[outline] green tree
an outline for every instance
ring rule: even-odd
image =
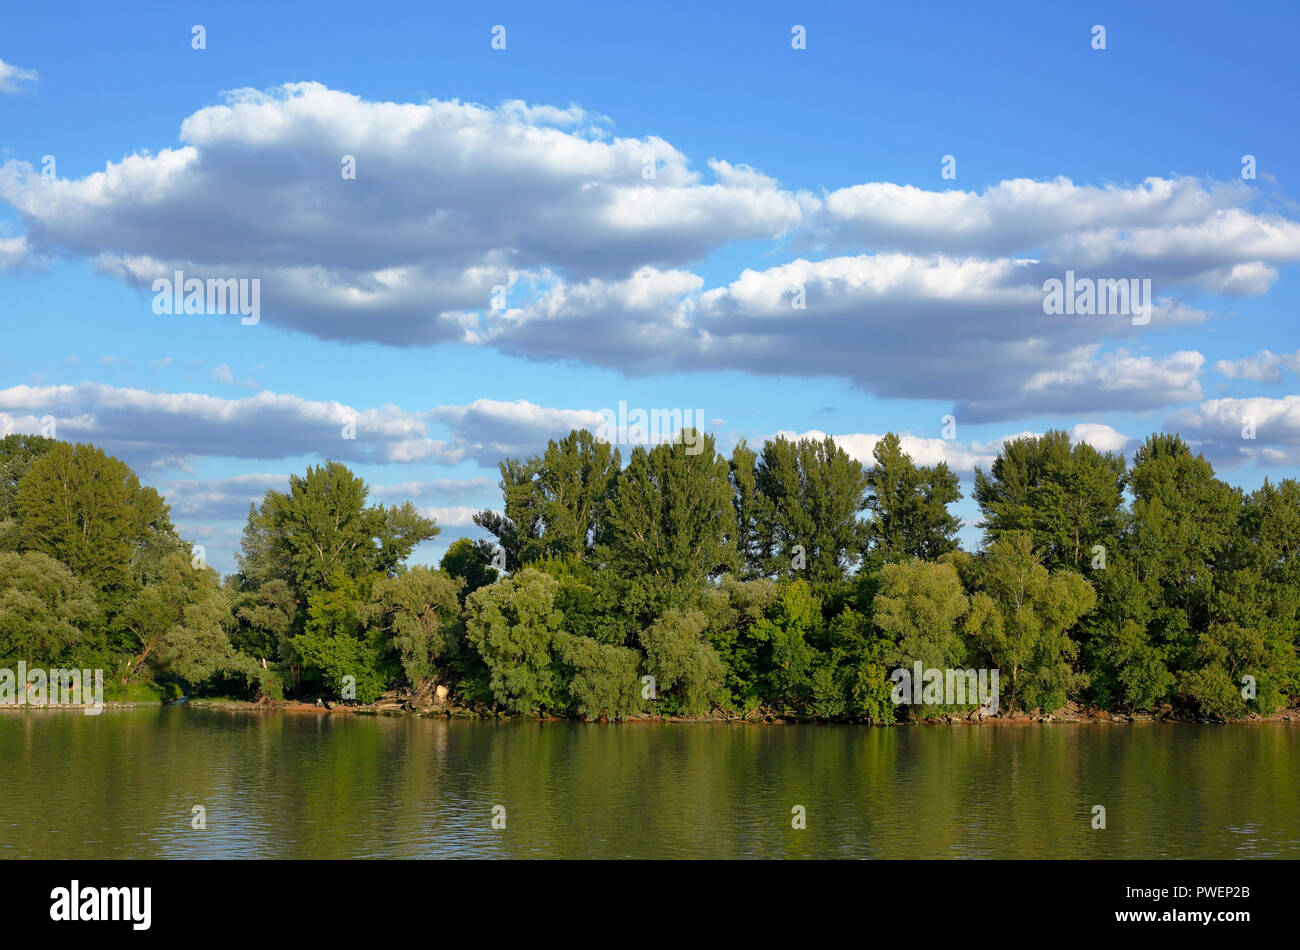
[[[554,640],[554,649],[569,698],[568,708],[587,719],[621,719],[642,709],[641,684],[638,676],[641,658],[636,650],[600,642],[588,637],[558,632]]]
[[[1102,453],[1083,442],[1071,446],[1068,433],[1053,429],[1040,437],[1026,436],[1005,443],[987,475],[976,468],[974,496],[983,514],[986,545],[1014,532],[1027,532],[1048,570],[1064,567],[1082,571],[1093,561],[1096,544],[1113,553],[1124,524],[1123,499],[1126,463],[1118,453]]]
[[[562,679],[557,673],[553,650],[556,634],[562,631],[563,616],[554,604],[560,582],[533,567],[525,567],[497,583],[480,589],[467,599],[465,616],[467,639],[486,664],[490,676],[489,687],[496,703],[522,716],[564,708]]]
[[[970,607],[956,568],[950,563],[933,563],[911,560],[885,565],[880,571],[879,588],[872,605],[872,622],[888,644],[878,655],[890,670],[901,668],[911,672],[918,661],[924,669],[956,669],[964,666],[968,651],[958,625]],[[933,704],[911,704],[908,710],[908,716],[922,718],[934,715],[943,707]],[[868,699],[876,697],[868,683],[864,692]]]
[[[918,558],[932,560],[943,554],[957,549],[957,534],[962,522],[948,511],[948,506],[962,498],[958,477],[942,462],[933,467],[918,467],[902,448],[900,438],[895,433],[886,433],[873,448],[874,465],[866,471],[866,509],[871,515],[865,531],[870,547],[886,559]]]
[[[291,476],[288,494],[269,490],[259,510],[250,512],[241,565],[247,579],[260,582],[277,576],[291,584],[301,602],[330,586],[332,577],[339,575],[355,580],[374,574],[394,575],[416,545],[437,535],[440,529],[431,520],[419,514],[409,501],[394,507],[367,506],[368,489],[364,481],[339,462],[330,462],[318,467],[309,466],[304,476]]]
[[[438,662],[456,650],[460,605],[458,595],[460,583],[445,573],[431,571],[427,567],[417,566],[393,578],[381,578],[375,581],[369,601],[360,608],[360,619],[370,631],[378,631],[390,641],[399,658],[404,676],[419,697],[427,696],[435,684]]]
[[[468,538],[460,538],[451,544],[440,562],[439,568],[451,577],[463,581],[458,594],[462,604],[467,597],[478,589],[496,581],[500,573],[491,564],[492,546],[486,541],[474,541]]]
[[[760,520],[760,500],[756,477],[757,454],[741,439],[734,448],[729,465],[729,471],[733,492],[733,503],[736,520],[736,545],[738,557],[738,573],[742,579],[752,579],[765,576],[767,562],[770,556]]]
[[[717,453],[712,435],[698,436],[699,451],[692,453],[681,434],[675,443],[657,445],[652,449],[636,448],[615,486],[608,508],[596,556],[626,584],[625,603],[631,617],[651,618],[669,606],[681,606],[701,589],[706,579],[717,577],[735,566],[735,519],[727,460]]]
[[[92,588],[57,561],[39,552],[20,554],[0,552],[0,665],[12,669],[19,660],[33,666],[78,666],[98,652],[93,629],[98,613]]]
[[[817,654],[811,642],[819,635],[823,620],[820,602],[807,582],[801,578],[780,584],[778,594],[763,616],[751,626],[749,636],[764,645],[766,696],[773,702],[800,708],[810,700],[812,691],[812,674]]]
[[[1000,691],[1007,692],[1009,708],[1058,709],[1069,697],[1087,685],[1087,676],[1073,670],[1079,646],[1067,633],[1077,620],[1095,605],[1095,591],[1082,575],[1067,569],[1048,572],[1027,531],[1005,535],[972,563],[973,594],[966,626],[972,639],[987,653],[1000,670]]]
[[[221,588],[219,575],[208,567],[197,568],[183,552],[173,551],[163,558],[154,582],[139,588],[120,610],[119,623],[126,636],[123,643],[129,652],[119,680],[124,684],[150,671],[166,670],[168,663],[189,667],[179,674],[192,683],[198,683],[204,676],[192,677],[200,666],[212,672],[218,664],[211,654],[213,649],[229,660],[235,652],[226,639],[227,624],[233,620],[229,602]]]
[[[366,704],[376,701],[397,671],[396,664],[385,662],[386,643],[381,630],[367,630],[361,620],[362,607],[370,595],[371,578],[354,579],[339,571],[330,578],[329,585],[310,594],[304,630],[292,638],[291,643],[306,668],[319,673],[320,686],[330,695]]]
[[[804,439],[795,442],[779,437],[765,443],[757,464],[755,478],[760,501],[757,508],[762,547],[770,553],[764,566],[769,575],[797,575],[804,570],[813,581],[837,580],[856,565],[863,529],[857,518],[865,503],[863,494],[867,483],[862,467],[828,437],[823,440]]]
[[[67,566],[75,574],[92,585],[103,608],[114,614],[135,587],[156,573],[164,555],[186,549],[170,523],[167,506],[153,488],[143,487],[128,465],[91,445],[59,443],[50,446],[45,454],[33,461],[18,485],[17,504],[21,520],[21,545],[24,550],[42,552]]]
[[[725,682],[726,671],[718,654],[707,638],[708,619],[704,611],[673,608],[658,619],[641,635],[641,642],[646,654],[646,669],[655,679],[655,688],[662,706],[666,711],[688,716],[698,716],[726,703],[728,698]]]
[[[24,434],[12,434],[0,439],[0,551],[18,551],[20,544],[20,511],[18,505],[18,485],[34,461],[46,454],[54,444],[54,440],[40,436]]]

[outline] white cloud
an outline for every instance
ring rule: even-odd
[[[193,393],[165,393],[84,382],[74,385],[12,387],[0,390],[0,427],[4,433],[41,431],[41,416],[54,415],[59,438],[91,442],[137,466],[150,469],[185,468],[200,456],[267,460],[312,456],[356,463],[432,462],[455,465],[469,458],[492,469],[501,458],[541,452],[549,439],[562,437],[575,428],[595,429],[604,421],[599,410],[548,408],[523,400],[508,402],[480,399],[464,406],[448,405],[410,412],[391,404],[370,410],[267,391],[236,399]],[[450,431],[446,437],[434,436],[440,426]]]
[[[14,272],[30,268],[34,263],[29,251],[27,240],[25,236],[9,237],[0,237],[0,272]]]
[[[839,189],[826,196],[826,222],[844,236],[862,245],[957,253],[1008,253],[1042,246],[1065,235],[1106,229],[1169,225],[1198,220],[1248,199],[1249,191],[1241,184],[1206,186],[1194,178],[1148,178],[1139,186],[1077,185],[1063,176],[1050,181],[1019,179],[1001,181],[979,193],[957,190],[933,191],[885,182],[872,182]]]
[[[1215,371],[1229,378],[1250,380],[1259,382],[1276,383],[1281,381],[1283,371],[1300,374],[1300,350],[1292,354],[1275,354],[1266,349],[1259,352],[1252,357],[1247,357],[1235,360],[1220,360],[1215,363]]]
[[[21,91],[26,83],[35,84],[38,78],[38,73],[34,70],[22,68],[4,61],[0,59],[0,94],[12,94]]]
[[[27,163],[8,162],[0,173],[0,196],[17,208],[32,240],[96,259],[101,269],[143,288],[179,267],[192,277],[261,277],[265,320],[329,338],[408,344],[461,338],[461,313],[488,307],[493,288],[542,269],[577,278],[624,276],[647,264],[674,265],[698,260],[727,241],[775,238],[801,223],[817,201],[781,190],[773,180],[744,166],[711,160],[708,176],[691,168],[685,156],[662,139],[609,137],[596,118],[573,106],[565,111],[513,102],[494,108],[456,101],[373,102],[314,83],[291,83],[267,92],[237,90],[223,104],[200,109],[181,123],[182,147],[134,154],[82,179],[46,181]],[[356,180],[341,177],[343,154],[356,158]]]
[[[907,433],[899,433],[900,446],[919,466],[934,466],[944,461],[955,473],[970,474],[977,466],[986,469],[991,465],[1005,442],[1024,436],[1038,435],[1027,431],[1004,436],[991,442],[974,441],[967,443],[939,438],[920,437]],[[874,464],[873,450],[883,434],[854,433],[830,436],[848,455],[868,467]],[[800,433],[782,429],[776,434],[791,440],[808,439],[822,440],[829,435],[821,430],[810,430]]]
[[[1203,402],[1196,408],[1178,410],[1171,414],[1165,426],[1168,431],[1178,431],[1217,465],[1230,465],[1252,460],[1261,465],[1300,464],[1300,395],[1288,395],[1280,398],[1260,397],[1214,399]]]
[[[1138,184],[1077,184],[1067,179],[1002,181],[979,192],[927,190],[883,181],[852,185],[816,199],[739,162],[708,158],[703,170],[661,137],[615,137],[608,120],[580,108],[507,102],[492,108],[458,101],[376,102],[310,82],[235,92],[183,119],[178,146],[132,154],[80,179],[45,181],[29,163],[10,161],[0,168],[0,197],[15,207],[28,233],[0,240],[0,267],[57,253],[78,255],[142,291],[141,319],[163,319],[146,310],[153,280],[179,269],[188,277],[260,278],[262,322],[332,340],[411,345],[464,341],[532,359],[574,361],[636,374],[731,370],[777,376],[842,378],[879,397],[950,401],[964,421],[1008,420],[1042,408],[1071,413],[1153,409],[1201,396],[1190,351],[1161,355],[1099,354],[1208,317],[1177,299],[1186,290],[1253,296],[1269,291],[1283,265],[1300,259],[1300,222],[1249,209],[1257,193],[1243,183],[1151,177]],[[1128,318],[1060,318],[1042,314],[1043,281],[1069,270],[1096,276],[1151,279],[1156,306],[1149,327],[1134,327]],[[787,239],[835,255],[744,270],[728,284],[710,287],[690,268],[716,250],[738,241],[765,241],[773,252]],[[396,455],[416,461],[438,449],[415,435]],[[356,180],[340,175],[343,155],[356,158]],[[226,384],[257,385],[219,366]]]
[[[1109,425],[1098,423],[1077,423],[1071,430],[1071,442],[1076,443],[1086,443],[1101,452],[1108,453],[1116,452],[1124,454],[1136,444],[1136,440],[1119,432]]]

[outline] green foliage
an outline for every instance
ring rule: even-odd
[[[899,668],[910,669],[919,661],[924,668],[948,669],[964,667],[968,651],[958,625],[969,609],[969,603],[956,568],[950,563],[935,563],[912,560],[884,565],[880,573],[879,588],[872,607],[872,622],[886,642],[874,656],[891,670]],[[907,707],[908,716],[927,717],[940,712],[940,706],[919,704]],[[876,699],[873,679],[864,685],[866,702]],[[878,703],[874,712],[881,714]]]
[[[640,711],[643,705],[641,697],[642,685],[638,675],[642,655],[632,649],[599,642],[591,638],[560,632],[555,635],[554,644],[555,656],[561,666],[561,682],[566,682],[569,698],[568,709],[588,719],[619,719]]]
[[[167,507],[154,489],[143,487],[128,466],[91,445],[56,443],[30,465],[17,486],[17,507],[21,521],[20,542],[23,551],[38,551],[59,561],[94,589],[102,607],[112,614],[129,595],[134,587],[154,573],[164,554],[184,548],[169,521]]]
[[[974,494],[984,516],[986,544],[1014,532],[1027,532],[1049,570],[1064,566],[1081,571],[1091,562],[1093,545],[1102,545],[1112,552],[1123,525],[1122,494],[1125,482],[1125,460],[1116,453],[1101,453],[1083,441],[1072,445],[1068,433],[1053,429],[1040,437],[1026,436],[1006,443],[987,476],[977,468]]]
[[[18,550],[20,543],[18,493],[18,485],[34,461],[46,454],[55,443],[52,439],[39,436],[22,434],[10,434],[0,440],[0,552],[13,552]]]
[[[440,529],[430,520],[420,515],[409,501],[395,507],[367,506],[368,489],[364,481],[338,462],[328,462],[325,466],[309,467],[305,476],[291,476],[288,494],[269,490],[259,510],[250,512],[240,570],[251,580],[278,578],[289,583],[301,601],[329,586],[331,577],[340,576],[355,580],[375,574],[392,576],[416,545],[437,535]]]
[[[1085,578],[1072,570],[1047,571],[1027,532],[1010,533],[994,543],[971,567],[975,592],[971,600],[967,628],[973,642],[986,652],[1001,671],[1001,690],[1007,697],[1009,708],[1040,708],[1048,712],[1063,705],[1068,696],[1087,686],[1087,677],[1072,668],[1079,649],[1067,630],[1096,603],[1095,591]]]
[[[830,441],[771,439],[756,453],[740,442],[727,462],[709,437],[636,449],[623,469],[618,452],[577,430],[536,456],[501,463],[504,512],[475,516],[501,546],[512,574],[499,578],[492,541],[460,539],[448,549],[439,571],[404,564],[416,546],[439,530],[410,504],[371,506],[365,482],[337,462],[311,468],[249,510],[237,575],[222,582],[175,532],[166,502],[119,461],[95,448],[24,436],[0,439],[0,662],[111,669],[113,690],[260,697],[340,695],[349,676],[363,704],[398,686],[427,699],[438,682],[452,685],[458,701],[525,715],[548,713],[617,719],[645,710],[686,715],[776,713],[883,723],[896,721],[890,673],[899,666],[949,669],[996,664],[1006,709],[1052,709],[1071,699],[1118,711],[1165,711],[1221,720],[1274,713],[1300,692],[1300,485],[1289,479],[1245,494],[1226,484],[1178,436],[1154,435],[1135,454],[1131,468],[1058,432],[1010,441],[976,485],[987,541],[977,556],[955,550],[957,479],[945,466],[917,467],[892,433],[879,440],[866,470]],[[653,675],[657,693],[647,705],[641,674]],[[930,716],[946,707],[919,705],[904,714]]]
[[[355,700],[362,704],[376,701],[396,671],[396,663],[386,663],[384,638],[378,631],[366,629],[361,621],[362,605],[369,595],[366,581],[353,579],[338,571],[330,580],[332,585],[311,595],[303,632],[292,638],[292,645],[307,669],[318,672],[320,686],[329,695],[342,698],[350,677],[355,687]]]
[[[12,669],[20,659],[30,666],[59,668],[77,666],[97,652],[92,627],[99,614],[92,589],[59,562],[39,552],[29,552],[24,554],[0,553],[0,666]]]
[[[960,519],[950,513],[947,506],[962,498],[958,477],[942,462],[933,467],[918,467],[902,448],[899,438],[895,433],[886,433],[873,448],[874,465],[865,474],[867,493],[864,506],[872,518],[864,530],[871,548],[887,559],[918,558],[932,560],[957,548],[956,536],[961,524]]]
[[[811,677],[816,653],[809,640],[819,634],[822,621],[821,604],[806,581],[799,579],[782,585],[776,598],[762,617],[750,627],[749,636],[764,646],[761,663],[765,673],[766,695],[775,702],[796,707],[806,704],[811,697],[812,685]]]
[[[762,619],[766,610],[776,597],[776,584],[766,577],[744,582],[732,576],[724,576],[716,588],[706,589],[699,605],[707,619],[707,639],[719,656],[726,672],[725,685],[733,708],[745,711],[753,710],[762,700],[764,670],[760,658],[764,644],[751,634],[753,625]]]
[[[231,635],[232,644],[239,650],[260,660],[286,656],[288,643],[297,613],[297,605],[289,585],[284,580],[274,579],[263,583],[255,589],[235,593],[233,603],[236,626]]]
[[[483,541],[473,541],[467,538],[460,538],[449,546],[440,563],[439,568],[449,576],[462,582],[459,592],[459,599],[463,606],[465,598],[480,588],[495,582],[500,574],[491,564],[492,551],[490,543]]]
[[[856,516],[863,509],[866,478],[861,466],[828,437],[821,441],[806,439],[794,443],[780,437],[765,443],[755,469],[755,485],[759,500],[756,509],[756,523],[764,554],[765,573],[772,575],[804,575],[818,582],[838,578],[857,563],[862,530]]]
[[[690,716],[702,715],[727,702],[728,696],[725,686],[726,671],[716,650],[707,640],[708,619],[703,610],[697,609],[686,611],[673,607],[641,634],[641,644],[645,652],[647,672],[654,677],[660,708],[667,712]]]
[[[735,515],[727,461],[716,452],[713,436],[703,435],[692,443],[698,451],[692,453],[681,435],[675,443],[658,445],[649,451],[639,447],[633,451],[629,463],[617,479],[607,509],[596,556],[624,582],[623,600],[631,616],[648,619],[670,606],[681,606],[693,597],[706,580],[719,576],[736,565]]]
[[[460,606],[458,595],[460,582],[444,573],[431,571],[424,567],[415,567],[393,578],[381,578],[375,581],[369,600],[358,609],[359,620],[371,631],[390,641],[400,660],[402,671],[409,685],[418,688],[434,678],[437,663],[457,649]]]
[[[563,617],[554,604],[560,583],[554,578],[534,568],[526,567],[500,582],[478,590],[466,600],[466,629],[468,641],[482,658],[488,669],[490,690],[496,703],[519,715],[532,715],[543,711],[563,709],[562,690],[564,685],[557,671],[552,652],[557,633],[561,632]]]

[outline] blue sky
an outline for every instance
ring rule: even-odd
[[[502,4],[468,9],[321,3],[308,14],[263,4],[53,5],[7,11],[0,40],[0,299],[8,344],[0,353],[0,431],[31,431],[52,415],[60,437],[98,443],[129,461],[173,501],[176,521],[227,571],[248,501],[314,461],[342,457],[391,501],[409,497],[438,514],[444,533],[417,556],[433,562],[477,508],[497,506],[495,458],[541,450],[547,440],[618,406],[699,410],[724,447],[778,433],[828,432],[865,460],[877,435],[896,430],[919,461],[945,459],[968,478],[1006,436],[1056,427],[1127,455],[1149,431],[1177,428],[1238,485],[1296,475],[1300,456],[1296,261],[1300,258],[1294,4],[1257,4],[1248,18],[1205,4],[997,5],[720,4],[643,7]],[[1157,305],[1147,326],[1116,316],[1062,317],[1042,313],[1042,281],[1069,269],[1101,279],[1151,279]],[[230,315],[156,315],[151,282],[179,268],[194,276],[261,280],[261,322],[249,327]],[[505,312],[491,310],[490,287],[509,286]],[[346,154],[356,157],[355,181],[339,174]],[[191,48],[193,25],[204,26],[206,49]],[[1256,178],[1242,179],[1243,155],[1255,156]],[[806,28],[806,49],[792,49],[793,26]],[[491,48],[495,25],[505,26],[506,49]],[[1093,26],[1105,26],[1106,49],[1093,49]],[[953,414],[956,438],[943,439],[943,416]]]

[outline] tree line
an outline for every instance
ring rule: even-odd
[[[710,436],[633,449],[628,458],[586,430],[575,430],[539,454],[500,462],[502,509],[474,516],[492,540],[458,539],[435,568],[407,564],[414,548],[440,531],[411,504],[372,505],[365,482],[337,461],[310,468],[250,509],[235,574],[223,579],[199,561],[171,523],[166,502],[120,461],[94,447],[12,435],[0,442],[0,664],[105,668],[118,684],[153,683],[171,692],[275,699],[322,696],[371,702],[393,688],[426,705],[440,685],[462,706],[512,714],[618,718],[641,714],[732,717],[763,712],[812,719],[881,722],[970,710],[893,703],[889,673],[899,667],[998,669],[1002,711],[1055,710],[1072,701],[1116,712],[1228,719],[1275,713],[1300,692],[1300,486],[1290,478],[1248,493],[1226,483],[1178,435],[1152,434],[1130,459],[1071,441],[1061,430],[1009,441],[973,482],[983,536],[978,552],[961,551],[952,504],[963,498],[958,477],[945,464],[918,466],[892,433],[877,442],[870,465],[856,461],[830,439],[768,439],[757,452],[741,440],[727,459]]]

